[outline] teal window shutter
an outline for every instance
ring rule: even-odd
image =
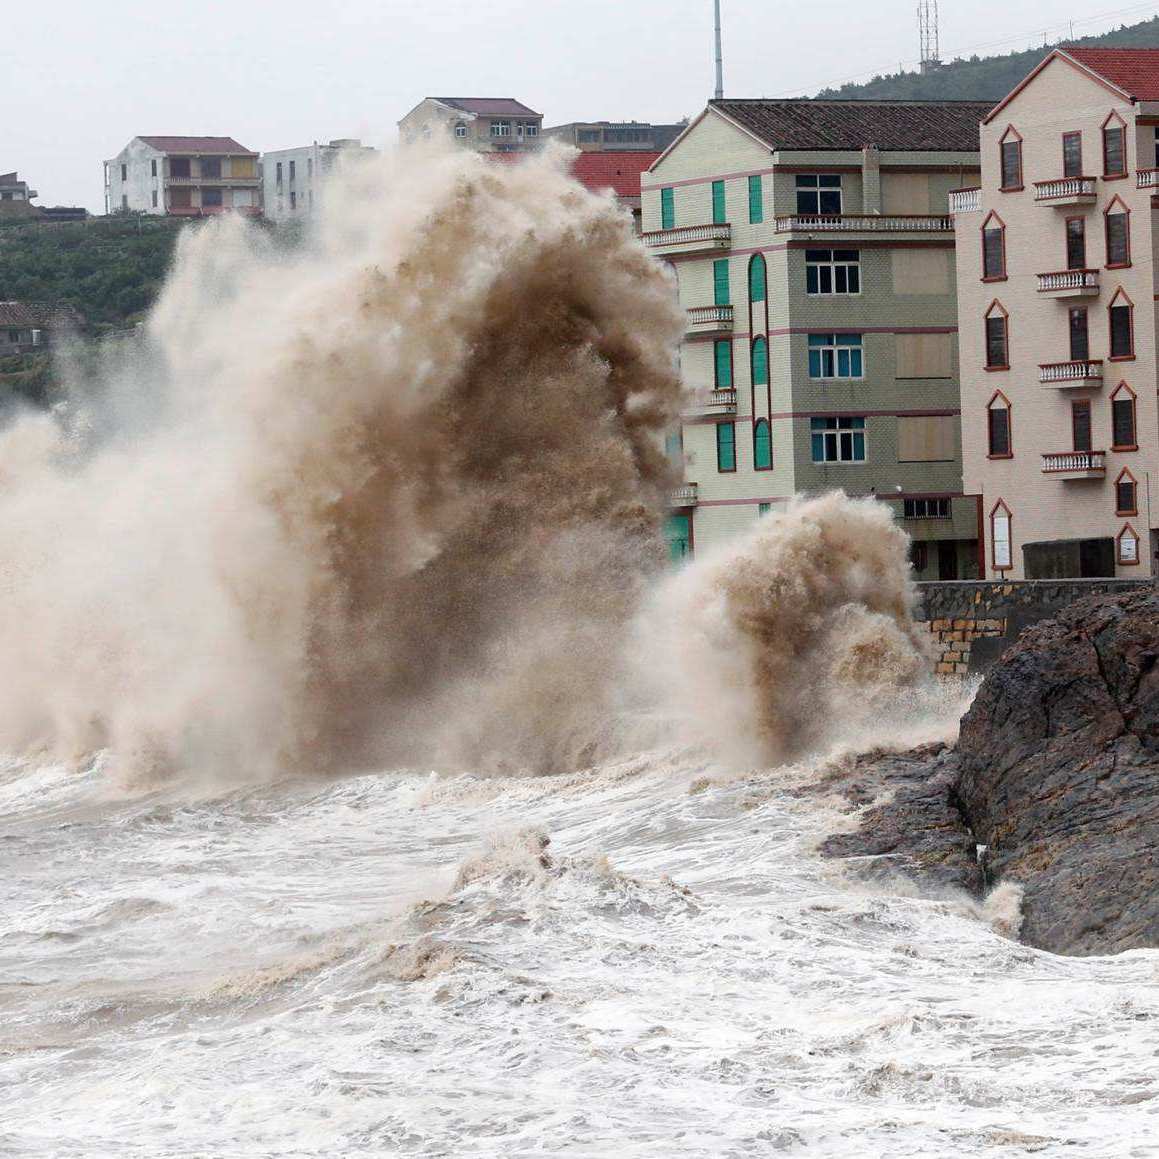
[[[763,192],[762,179],[760,175],[751,175],[748,179],[749,207],[749,223],[763,223]]]
[[[732,345],[731,340],[720,340],[715,343],[715,383],[716,389],[727,389],[733,387],[732,362]]]
[[[717,455],[718,472],[731,472],[736,470],[735,423],[730,422],[717,424],[716,429]]]
[[[727,221],[725,195],[725,184],[723,180],[712,181],[712,220],[714,224],[722,224]]]
[[[714,290],[714,305],[728,305],[730,301],[729,268],[728,258],[714,261],[713,266]]]
[[[754,385],[768,385],[769,377],[767,340],[763,337],[758,337],[753,342],[751,355],[752,381]]]
[[[675,228],[674,191],[671,187],[661,188],[661,228],[666,229]]]
[[[677,514],[668,516],[666,531],[666,537],[668,541],[670,558],[674,562],[678,562],[691,554],[691,520],[689,516],[684,514]]]
[[[766,282],[766,265],[765,260],[761,254],[756,254],[751,258],[749,268],[749,285],[750,301],[754,303],[765,300],[767,291]]]
[[[759,419],[754,426],[754,468],[759,470],[772,468],[772,454],[771,433],[768,421],[764,419]]]
[[[769,514],[771,510],[771,503],[766,502],[758,504],[758,515],[762,517]]]

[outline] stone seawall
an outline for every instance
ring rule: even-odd
[[[1155,580],[1078,579],[1070,580],[919,582],[915,619],[927,624],[937,643],[936,671],[943,675],[965,675],[986,670],[1017,638],[1024,628],[1054,616],[1078,599],[1099,594],[1119,594],[1155,587]]]

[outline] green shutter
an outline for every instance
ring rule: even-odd
[[[726,389],[733,387],[732,366],[732,349],[731,340],[720,340],[715,343],[715,377],[716,389]]]
[[[666,537],[668,541],[670,557],[675,563],[691,554],[691,518],[687,515],[670,515],[667,520],[666,531]]]
[[[750,301],[754,303],[764,301],[766,297],[766,264],[762,255],[758,254],[751,257],[749,269],[749,283]]]
[[[725,181],[712,181],[712,220],[714,224],[722,224],[727,222],[725,196]]]
[[[736,470],[735,437],[735,423],[717,423],[716,430],[718,472],[730,472]]]
[[[661,188],[661,228],[666,229],[675,228],[674,191],[671,187]]]
[[[762,179],[760,175],[753,175],[748,178],[749,206],[749,223],[763,223],[763,196]]]
[[[762,419],[757,421],[754,427],[754,468],[758,470],[763,469],[772,469],[772,456],[771,433],[769,424],[766,420]]]
[[[754,385],[767,385],[769,381],[767,341],[763,337],[759,337],[753,341],[752,352],[752,381]]]
[[[713,266],[714,290],[714,305],[728,305],[730,301],[729,270],[729,263],[727,258],[714,261]]]

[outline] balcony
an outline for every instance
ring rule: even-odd
[[[732,305],[717,305],[689,308],[686,313],[686,334],[719,334],[732,332],[733,326],[733,316],[734,310]]]
[[[1101,386],[1103,378],[1103,365],[1101,360],[1081,360],[1050,364],[1040,364],[1040,383],[1060,388],[1087,388]]]
[[[735,415],[737,410],[737,391],[733,389],[716,389],[709,391],[696,393],[684,408],[682,413],[687,417],[722,416]]]
[[[952,190],[949,194],[949,209],[951,214],[979,211],[981,207],[981,188],[968,188],[966,189]]]
[[[1097,178],[1083,176],[1035,182],[1035,203],[1063,207],[1080,206],[1093,204],[1097,198]]]
[[[829,233],[847,234],[918,233],[948,233],[953,231],[953,218],[949,215],[904,215],[858,214],[825,215],[820,214],[798,214],[775,217],[775,233],[802,233],[806,234]]]
[[[645,246],[658,255],[698,254],[726,250],[731,246],[731,224],[725,223],[689,226],[646,232],[641,236]]]
[[[1065,299],[1098,295],[1100,286],[1098,269],[1078,269],[1037,274],[1037,287],[1038,293],[1052,298]]]
[[[1141,169],[1137,171],[1137,188],[1142,189],[1159,190],[1159,169],[1155,168],[1149,169]]]
[[[170,186],[192,187],[199,186],[222,187],[257,187],[260,179],[256,176],[244,177],[208,177],[198,176],[194,177],[166,176],[164,180],[165,185]]]
[[[1105,452],[1101,451],[1071,452],[1042,454],[1042,473],[1054,475],[1066,479],[1102,478],[1105,474]]]
[[[670,492],[669,501],[669,506],[673,508],[689,507],[696,506],[698,502],[698,483],[687,483],[675,488]]]

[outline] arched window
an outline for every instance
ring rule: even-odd
[[[769,422],[764,419],[758,419],[753,428],[754,452],[754,470],[767,470],[773,468],[772,453],[771,432]]]
[[[1122,566],[1133,566],[1139,564],[1139,536],[1131,524],[1126,523],[1116,538],[1117,550],[1117,563]]]
[[[1120,473],[1115,482],[1116,515],[1138,515],[1137,496],[1137,481],[1129,469],[1124,468]]]
[[[1134,358],[1133,303],[1120,286],[1112,298],[1108,307],[1109,337],[1110,360],[1129,360]]]
[[[768,385],[769,381],[768,354],[767,340],[762,336],[758,336],[752,343],[751,358],[752,381],[753,385]]]
[[[988,371],[1009,370],[1008,313],[998,300],[993,300],[984,317],[985,331],[985,366]]]
[[[988,454],[990,458],[1012,458],[1012,439],[1011,406],[1009,399],[1001,392],[995,392],[987,406]]]
[[[763,255],[757,254],[751,258],[749,266],[749,296],[752,303],[766,300],[766,264]]]
[[[1111,395],[1112,417],[1112,450],[1117,452],[1136,451],[1138,447],[1136,428],[1136,395],[1125,382],[1121,382]]]
[[[1000,187],[1002,191],[1014,191],[1023,189],[1022,164],[1022,137],[1011,124],[1005,131],[1000,141]]]
[[[1131,265],[1130,235],[1130,211],[1124,202],[1117,195],[1109,204],[1104,213],[1104,224],[1107,268],[1123,268]]]
[[[1012,568],[1012,516],[1010,510],[1000,498],[990,512],[992,563],[994,571],[1005,571]]]
[[[1001,218],[992,211],[982,224],[982,255],[983,259],[982,274],[984,281],[1006,280],[1006,270],[1005,225]]]
[[[1103,174],[1104,178],[1124,177],[1127,173],[1126,131],[1125,123],[1118,113],[1113,111],[1102,126],[1103,155]]]

